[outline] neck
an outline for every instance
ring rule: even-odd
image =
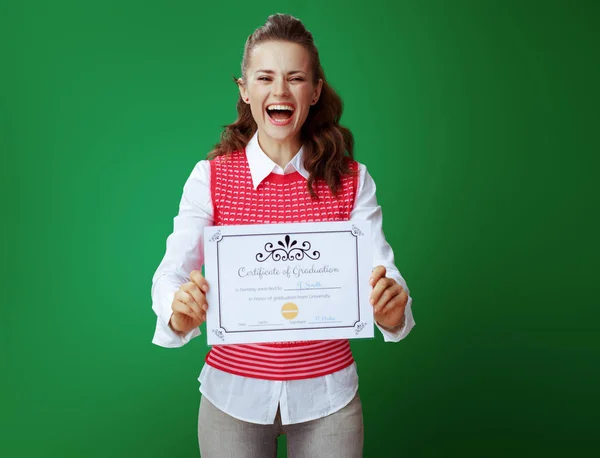
[[[285,168],[287,165],[298,152],[302,146],[299,138],[287,139],[284,141],[278,141],[263,135],[261,136],[259,131],[258,142],[263,152],[274,162],[282,168]]]

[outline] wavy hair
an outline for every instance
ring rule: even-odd
[[[304,148],[304,166],[309,173],[308,190],[313,198],[317,198],[313,188],[314,180],[323,179],[333,194],[337,195],[340,189],[342,176],[355,173],[349,168],[349,159],[353,159],[354,138],[350,130],[339,124],[343,109],[342,99],[327,82],[312,35],[299,19],[287,14],[276,14],[268,17],[266,23],[254,31],[248,38],[245,45],[241,68],[242,78],[246,82],[246,74],[251,53],[258,44],[269,41],[281,41],[299,44],[309,52],[311,60],[313,84],[317,85],[320,78],[323,82],[320,97],[317,103],[311,106],[307,117],[301,129],[300,138]],[[240,94],[237,103],[237,118],[234,123],[224,126],[220,141],[208,155],[209,160],[236,151],[243,150],[258,128],[252,115],[250,106],[244,102]],[[238,85],[238,81],[234,76],[234,80]]]

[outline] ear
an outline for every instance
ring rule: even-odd
[[[242,78],[239,78],[237,81],[238,87],[242,98],[245,103],[249,104],[248,96],[248,92],[246,87]]]
[[[323,80],[320,78],[314,90],[313,97],[310,104],[314,105],[317,103],[320,97],[321,92],[323,83]]]

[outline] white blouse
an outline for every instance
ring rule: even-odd
[[[205,364],[199,376],[200,392],[220,410],[240,420],[261,424],[273,424],[279,406],[282,424],[290,424],[314,420],[338,411],[350,402],[358,389],[358,378],[355,364],[330,375],[302,380],[278,381],[258,379],[229,374]],[[178,335],[168,325],[172,312],[171,305],[175,293],[183,283],[190,281],[189,276],[193,270],[200,270],[203,263],[203,227],[213,225],[213,210],[210,189],[210,168],[207,159],[197,163],[184,186],[178,214],[174,219],[174,230],[167,238],[166,252],[153,277],[151,290],[152,308],[158,317],[152,343],[167,348],[181,347],[202,333],[197,327],[183,336]],[[366,220],[372,222],[373,252],[373,267],[380,265],[386,266],[386,276],[395,280],[406,290],[409,296],[405,311],[405,325],[394,334],[378,326],[386,342],[398,342],[407,336],[415,324],[412,312],[412,299],[405,281],[395,265],[394,254],[382,231],[382,208],[377,204],[375,183],[363,164],[359,164],[359,181],[355,204],[349,220]],[[256,133],[245,148],[253,184],[255,189],[270,173],[283,174],[298,172],[307,180],[309,175],[303,164],[303,148],[299,151],[283,170],[261,150]]]

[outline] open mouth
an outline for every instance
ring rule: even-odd
[[[292,105],[284,104],[271,104],[266,109],[267,113],[271,120],[278,124],[285,123],[290,120],[293,115],[294,111],[294,107]]]

